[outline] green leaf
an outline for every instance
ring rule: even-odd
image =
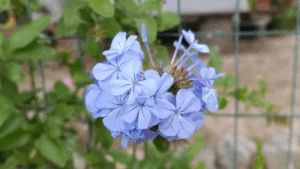
[[[11,5],[11,0],[1,0],[0,3],[0,12],[5,11],[11,9],[10,3]]]
[[[221,71],[222,65],[222,60],[218,51],[217,52],[217,48],[215,46],[211,46],[210,49],[210,57],[208,65],[210,67],[214,67],[217,73]]]
[[[33,40],[37,38],[43,30],[47,27],[49,22],[50,22],[50,18],[49,16],[45,16],[33,21],[25,25],[20,28],[9,38],[7,42],[9,47],[9,52],[11,52],[17,49],[25,47],[30,44]]]
[[[219,108],[217,109],[221,110],[224,109],[227,105],[228,102],[226,98],[224,97],[220,97],[222,98],[219,98],[218,102],[219,104]]]
[[[147,0],[147,1],[139,5],[140,12],[141,11],[144,13],[151,11],[158,10],[160,9],[160,0]]]
[[[67,150],[63,145],[58,142],[56,142],[50,138],[50,137],[45,134],[43,134],[35,143],[35,147],[38,149],[42,156],[44,156],[44,157],[52,162],[57,165],[62,165],[68,161],[72,157],[72,153]]]
[[[155,19],[151,16],[143,16],[139,18],[134,18],[136,28],[137,28],[140,35],[141,37],[141,28],[143,22],[145,25],[146,30],[148,38],[148,43],[151,44],[156,40],[157,32],[157,25]]]
[[[22,164],[22,160],[19,159],[13,155],[9,157],[5,162],[3,166],[3,167],[0,168],[4,169],[16,169],[19,164]]]
[[[31,44],[25,48],[17,50],[11,54],[10,58],[14,60],[21,61],[30,60],[34,61],[41,60],[47,60],[51,58],[55,55],[55,50],[49,46],[41,44],[35,43],[33,43]]]
[[[104,125],[102,121],[102,118],[98,118],[98,120],[97,118],[94,124],[95,124],[96,137],[95,138],[96,140],[101,142],[102,146],[107,150],[113,145],[114,141],[113,137],[110,136],[110,132]],[[103,137],[104,136],[106,137]]]
[[[59,81],[58,80],[55,84],[54,88],[55,90],[56,95],[58,100],[62,100],[67,99],[68,95],[70,91],[70,90],[63,82]]]
[[[169,151],[170,146],[170,142],[166,139],[163,137],[159,135],[153,140],[153,142],[159,152],[164,153],[168,151]]]
[[[105,20],[103,25],[106,30],[108,30],[107,35],[108,37],[113,38],[118,32],[123,31],[123,29],[119,23],[117,21],[115,17],[111,17],[113,18],[109,18]]]
[[[160,32],[168,30],[178,25],[179,25],[180,21],[180,19],[178,15],[174,13],[170,12],[165,12],[163,13],[159,15],[158,14],[157,21],[158,31],[160,31]]]
[[[10,116],[10,118],[6,120],[6,121],[0,129],[0,139],[5,136],[17,130],[22,123],[20,122],[22,122],[22,118],[17,116]]]
[[[6,98],[4,96],[0,95],[0,103],[1,107],[0,112],[0,128],[4,123],[10,116],[10,114],[11,116],[13,112],[13,108],[14,108],[11,102]]]
[[[246,95],[248,90],[248,86],[246,85],[245,84],[242,88],[238,88],[238,89],[233,91],[233,92],[230,93],[230,95],[238,99],[239,100],[244,102],[246,99]]]
[[[38,12],[40,9],[40,5],[38,1],[39,0],[29,0],[32,13],[33,12]],[[20,0],[21,4],[25,6],[27,9],[28,5],[28,1],[26,0]]]
[[[96,165],[103,164],[105,163],[105,159],[103,155],[100,151],[94,150],[93,150],[85,156],[85,161],[87,165]]]
[[[5,38],[4,37],[2,30],[0,30],[0,49],[1,51],[1,47],[3,43]],[[0,52],[0,54],[1,54],[1,53]]]
[[[80,13],[79,9],[83,9],[84,8],[89,4],[85,1],[68,1],[65,6],[64,13],[63,17],[64,25],[68,27],[78,27],[80,23]]]
[[[61,119],[59,118],[55,118],[56,120],[55,120],[52,118],[48,120],[45,125],[47,133],[48,133],[51,138],[55,139],[59,139],[59,138],[62,134],[61,124],[59,124],[59,120],[56,119]]]
[[[2,72],[2,74],[11,80],[17,82],[22,82],[26,80],[25,74],[22,71],[19,64],[15,62],[10,62],[12,63],[6,63],[3,68],[1,72]]]
[[[17,84],[4,76],[3,76],[0,78],[1,82],[0,94],[4,96],[9,99],[10,99],[11,102],[16,103],[17,99],[19,96],[18,92],[18,88]]]
[[[204,146],[203,142],[197,142],[195,143],[194,143],[190,145],[187,146],[184,151],[184,157],[186,160],[186,162],[190,164],[197,156],[204,147]]]
[[[79,24],[78,28],[78,32],[80,36],[87,36],[88,31],[89,27],[89,24],[84,23],[80,23],[82,24]]]
[[[259,95],[259,91],[255,90],[252,90],[248,97],[247,96],[247,100],[249,100],[249,101],[252,105],[256,105],[255,106],[259,104],[260,99]]]
[[[264,169],[265,167],[265,161],[266,161],[264,156],[263,153],[262,148],[261,141],[257,139],[256,141],[256,145],[257,149],[256,159],[254,163],[253,165],[252,163],[252,168],[255,169]]]
[[[204,160],[200,161],[194,169],[206,169],[206,164]]]
[[[96,59],[100,58],[101,54],[100,56],[100,46],[101,46],[100,42],[95,42],[93,38],[89,36],[87,36],[85,42],[85,44],[84,45],[86,50],[90,56]]]
[[[108,154],[113,157],[113,158],[115,161],[125,165],[127,165],[131,162],[132,158],[128,153],[122,150],[121,151],[119,150],[111,150],[113,151],[109,151]]]
[[[0,150],[8,150],[13,148],[20,147],[26,144],[30,141],[31,136],[23,130],[22,129],[18,129],[20,130],[15,131],[0,138]]]
[[[111,0],[89,0],[90,7],[98,14],[104,17],[112,17],[114,15],[115,9],[113,5],[110,1]]]
[[[223,86],[225,90],[226,91],[231,88],[234,87],[235,83],[235,76],[231,74],[228,75],[223,78],[224,79],[223,82]]]
[[[66,26],[64,23],[64,17],[61,17],[58,23],[57,24],[57,36],[60,37],[66,36],[70,36],[74,35],[77,31],[77,27],[71,26]]]
[[[127,16],[132,17],[136,17],[141,15],[140,9],[139,7],[134,0],[120,0],[122,1],[117,1],[115,4],[116,8],[120,10],[121,12]]]
[[[83,72],[75,72],[72,76],[73,81],[75,84],[75,85],[79,86],[85,84],[89,84],[93,83],[93,81],[88,74],[87,74]]]
[[[159,65],[159,62],[162,61],[163,65],[167,65],[168,64],[170,59],[168,53],[167,47],[161,45],[157,45],[155,48],[155,53],[156,57],[155,58],[157,65]]]
[[[269,90],[268,85],[264,79],[260,77],[258,77],[259,90],[262,97],[264,97],[268,91]]]

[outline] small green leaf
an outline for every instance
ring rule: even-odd
[[[141,11],[144,13],[151,11],[158,10],[160,9],[160,5],[161,1],[159,0],[147,0],[147,1],[139,5],[140,12]]]
[[[224,79],[223,82],[223,86],[225,90],[226,91],[231,88],[234,87],[235,83],[235,76],[231,74],[228,75],[223,78]]]
[[[156,55],[155,59],[158,66],[161,60],[163,64],[163,65],[167,65],[168,64],[170,59],[168,55],[168,52],[167,47],[161,45],[157,45],[155,48],[155,55]]]
[[[89,55],[94,58],[96,59],[100,58],[101,54],[100,56],[100,46],[101,46],[100,42],[95,42],[93,38],[89,36],[87,36],[85,42],[85,48]]]
[[[199,162],[195,168],[196,169],[206,169],[206,164],[204,160],[203,160]]]
[[[13,148],[20,147],[26,144],[30,141],[31,136],[23,130],[22,129],[18,129],[20,130],[15,131],[0,138],[0,150],[8,150]]]
[[[72,153],[67,150],[64,146],[53,140],[51,138],[45,134],[43,134],[35,143],[35,147],[38,149],[42,156],[44,156],[44,157],[52,162],[57,165],[62,165],[68,161],[72,157]]]
[[[224,109],[227,105],[228,102],[226,98],[224,97],[220,97],[222,98],[219,98],[218,102],[219,104],[219,108],[217,109],[221,110]]]
[[[203,142],[198,142],[194,143],[190,145],[187,146],[184,151],[184,157],[186,160],[186,162],[190,164],[194,159],[195,158],[196,158],[198,154],[199,156],[200,151],[204,148],[204,146]]]
[[[68,1],[65,6],[63,18],[64,24],[67,27],[78,27],[80,23],[80,13],[79,9],[83,9],[84,8],[89,4],[85,1]]]
[[[120,0],[122,1],[117,1],[115,5],[117,9],[118,9],[126,16],[132,17],[136,17],[141,15],[140,9],[139,7],[134,0]]]
[[[122,150],[121,151],[119,150],[112,150],[111,152],[110,150],[108,154],[113,157],[113,158],[115,161],[125,165],[127,165],[131,162],[132,158],[128,153]]]
[[[12,9],[11,8],[10,3],[11,5],[11,0],[1,0],[0,3],[0,12],[8,10]]]
[[[252,163],[252,168],[255,169],[264,169],[265,167],[265,161],[266,161],[262,151],[262,148],[261,141],[257,139],[256,142],[257,151],[256,155],[256,159],[254,163],[253,165]]]
[[[246,100],[247,90],[248,92],[248,87],[249,86],[245,85],[241,88],[237,88],[239,89],[233,91],[233,92],[230,93],[230,95],[238,99],[239,100],[244,102]]]
[[[64,23],[64,17],[61,17],[58,23],[57,24],[57,36],[60,37],[67,36],[71,36],[75,34],[77,30],[77,27],[71,26],[66,26]]]
[[[22,122],[22,118],[20,117],[14,116],[10,116],[10,118],[6,120],[6,121],[0,129],[0,139],[5,136],[11,133],[16,131],[22,123],[20,122]]]
[[[174,13],[170,12],[165,12],[163,13],[159,15],[158,14],[157,21],[158,31],[162,32],[170,29],[178,25],[179,25],[180,21],[180,19],[178,15]]]
[[[106,33],[108,33],[107,36],[111,38],[113,38],[118,32],[123,31],[123,29],[116,19],[117,18],[113,17],[105,20],[103,25],[106,30],[110,30]]]
[[[59,81],[56,82],[54,87],[57,98],[57,99],[62,100],[60,99],[65,99],[67,98],[70,91],[70,90],[63,82]]]
[[[259,92],[256,90],[252,90],[248,97],[247,98],[251,104],[256,106],[259,105],[260,97],[259,96]]]
[[[211,46],[210,49],[210,57],[208,65],[210,67],[214,67],[217,73],[221,71],[222,65],[222,60],[218,51],[217,52],[217,48],[215,46]]]
[[[0,103],[1,107],[0,112],[0,127],[2,126],[7,119],[11,116],[13,112],[13,108],[14,108],[12,104],[8,99],[1,95],[0,96]]]
[[[110,1],[111,0],[89,0],[90,7],[98,14],[104,17],[112,17],[114,15],[115,9],[113,5]]]
[[[159,135],[153,140],[153,142],[159,152],[164,153],[168,151],[169,151],[170,146],[170,142],[166,139],[163,137]]]
[[[51,58],[55,55],[55,50],[49,46],[48,46],[41,44],[35,43],[33,43],[31,44],[25,48],[17,50],[11,54],[10,58],[14,60],[21,61],[30,60],[34,61],[41,60],[47,60]]]
[[[12,63],[6,63],[3,68],[2,70],[2,74],[11,80],[17,82],[22,82],[26,80],[25,75],[22,71],[19,64],[15,62],[10,62]]]
[[[134,19],[136,28],[138,29],[140,35],[141,37],[141,28],[143,22],[145,25],[146,30],[148,38],[148,43],[151,44],[156,40],[157,32],[157,25],[155,19],[151,16],[141,16],[143,17],[135,18]]]
[[[5,162],[3,167],[0,168],[4,169],[16,169],[19,164],[22,164],[22,161],[13,155],[9,157]]]
[[[25,25],[20,28],[9,38],[7,42],[9,47],[9,52],[11,52],[17,49],[22,48],[30,44],[33,40],[39,36],[41,32],[45,29],[50,21],[50,17],[49,16],[45,16],[41,18],[33,21]]]
[[[78,28],[78,32],[80,36],[87,36],[88,30],[90,26],[88,25],[90,24],[82,23],[80,24],[79,24]]]
[[[261,96],[264,97],[268,91],[269,90],[268,85],[264,79],[260,77],[258,79],[259,89]]]
[[[96,165],[103,164],[105,163],[105,159],[103,155],[100,151],[94,150],[92,151],[85,156],[85,160],[86,164],[91,165]]]
[[[38,0],[29,0],[32,13],[33,12],[38,12],[40,9],[40,5]],[[28,1],[26,0],[20,0],[20,1],[22,4],[23,5],[26,7],[28,7]]]
[[[9,99],[10,99],[11,102],[16,103],[17,99],[19,96],[18,92],[18,88],[17,84],[4,76],[3,76],[0,78],[1,82],[0,94],[4,96]]]
[[[85,84],[89,84],[93,83],[93,81],[88,74],[87,74],[83,72],[77,72],[73,74],[72,77],[73,81],[75,84],[75,85],[79,86]]]

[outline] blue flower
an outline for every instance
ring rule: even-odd
[[[175,137],[183,139],[190,137],[193,132],[194,132],[195,128],[193,121],[189,118],[184,115],[186,115],[194,112],[198,112],[200,109],[200,102],[190,90],[184,89],[182,89],[178,91],[176,98],[176,104],[175,106],[171,103],[167,101],[161,101],[163,102],[157,104],[157,108],[158,108],[163,111],[164,111],[165,119],[163,122],[160,122],[158,128],[160,132],[164,135],[168,137]]]
[[[129,124],[133,125],[137,124],[137,128],[140,129],[147,129],[159,123],[159,116],[157,110],[156,112],[155,106],[153,102],[149,97],[143,96],[139,96],[133,104],[129,105],[126,106],[123,117],[124,121],[128,123]]]
[[[128,63],[128,64],[124,70],[125,74],[124,75],[124,80],[119,79],[117,80],[111,80],[109,84],[110,85],[110,89],[113,95],[120,95],[129,91],[130,89],[129,97],[126,104],[130,104],[134,103],[136,98],[141,94],[142,90],[154,90],[156,87],[156,83],[154,79],[148,79],[140,81],[139,74],[141,71],[142,62],[138,60],[133,60],[133,61]]]
[[[87,110],[91,112],[93,117],[93,118],[106,117],[110,110],[111,109],[99,108],[96,106],[96,101],[97,99],[101,93],[102,92],[99,86],[94,84],[91,84],[87,89],[85,95],[85,103]]]
[[[219,105],[218,104],[217,94],[215,90],[207,87],[203,87],[205,88],[202,88],[202,98],[205,103],[206,108],[210,111],[213,112],[217,110]]]
[[[136,139],[135,138],[135,143],[139,145],[141,142],[147,140],[151,140],[155,139],[158,135],[158,133],[156,132],[154,132],[150,130],[145,130],[144,133],[143,137]]]
[[[195,36],[194,34],[190,29],[187,33],[184,29],[182,32],[183,32],[183,35],[186,40],[189,44],[190,45],[196,50],[200,53],[209,53],[210,51],[207,45],[202,44],[198,44],[196,40],[195,42]]]
[[[121,63],[128,60],[133,58],[136,59],[143,59],[144,57],[141,47],[138,41],[136,41],[137,37],[136,35],[130,35],[128,39],[126,41],[126,32],[120,32],[113,38],[112,42],[111,47],[110,49],[103,52],[103,55],[105,55],[107,60],[109,61],[118,57],[121,57],[120,63],[121,61]]]
[[[127,93],[117,96],[112,95],[110,91],[108,90],[104,90],[98,97],[96,101],[96,104],[97,108],[102,109],[107,109],[111,110],[107,115],[107,116],[103,118],[103,124],[111,131],[118,131],[129,130],[133,129],[133,126],[129,126],[128,124],[124,122],[123,118],[124,112],[124,107],[128,97]]]

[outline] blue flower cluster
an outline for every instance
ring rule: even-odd
[[[170,141],[176,139],[185,139],[191,136],[194,132],[202,127],[204,119],[204,111],[207,109],[212,112],[216,111],[218,107],[217,95],[215,91],[212,87],[215,79],[224,75],[222,74],[216,74],[214,67],[207,68],[197,55],[201,53],[208,53],[209,49],[206,45],[198,44],[195,40],[195,35],[190,31],[184,31],[178,42],[173,42],[176,49],[171,62],[164,68],[162,64],[157,68],[154,63],[149,49],[145,27],[142,24],[142,38],[152,64],[152,68],[143,72],[142,62],[144,55],[136,36],[132,35],[126,38],[126,32],[119,32],[112,40],[111,48],[103,53],[107,60],[106,62],[96,64],[91,73],[91,78],[96,82],[89,86],[86,92],[85,97],[86,108],[92,113],[93,118],[103,117],[103,123],[110,131],[113,138],[122,137],[122,146],[127,147],[132,138],[136,144],[140,144],[144,140],[151,140],[160,135]],[[183,55],[174,63],[178,50],[183,50]],[[183,36],[190,46],[186,49],[181,43]],[[188,59],[192,61],[192,65],[187,64]],[[196,51],[192,53],[188,52],[192,49]]]

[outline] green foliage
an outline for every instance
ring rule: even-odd
[[[258,138],[256,141],[256,146],[257,150],[255,162],[252,164],[252,168],[255,169],[264,169],[266,166],[266,162],[265,158],[263,154],[261,142]]]
[[[110,1],[111,0],[89,0],[89,4],[92,9],[98,14],[104,17],[112,17],[114,14],[115,9],[113,5]]]
[[[157,33],[157,24],[154,18],[155,17],[149,16],[141,16],[143,17],[135,18],[134,19],[135,25],[138,30],[140,36],[141,38],[141,26],[143,22],[145,25],[146,30],[147,32],[148,40],[149,44],[153,43],[156,39]]]
[[[158,15],[157,20],[158,27],[158,31],[163,32],[161,31],[165,31],[172,28],[180,23],[180,20],[177,15],[171,12],[164,12],[166,13],[162,13]]]
[[[158,62],[155,64],[159,65],[159,62],[162,61],[163,65],[167,65],[170,61],[169,54],[168,56],[168,51],[167,47],[161,45],[157,45],[154,52],[155,56],[156,56],[155,59]]]
[[[222,66],[222,62],[219,52],[218,52],[216,47],[212,46],[211,48],[210,46],[210,59],[208,65],[210,67],[214,67],[217,73],[221,71]]]

